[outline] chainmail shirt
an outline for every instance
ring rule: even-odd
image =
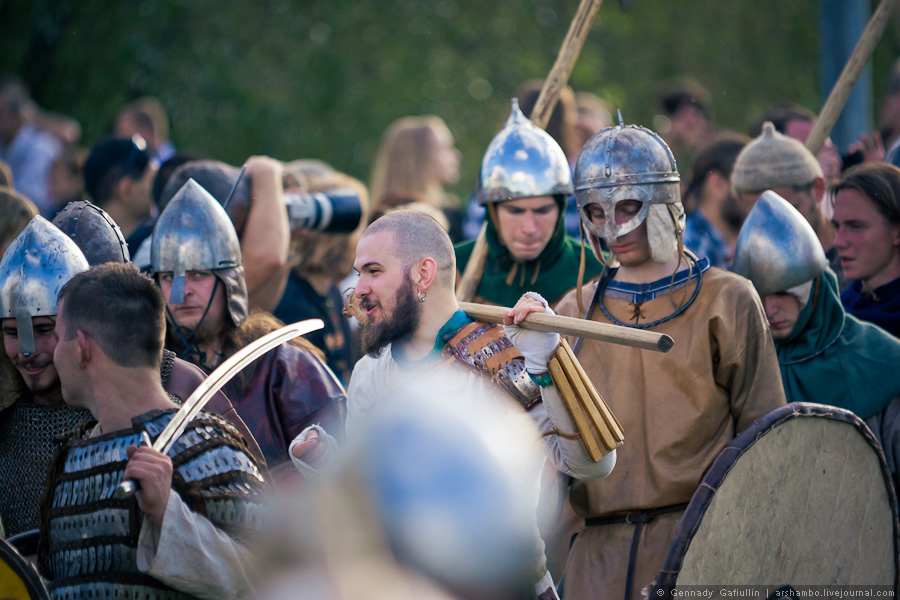
[[[19,399],[10,407],[0,413],[0,497],[0,517],[7,536],[15,535],[21,532],[38,529],[40,504],[47,477],[47,469],[63,435],[91,416],[88,411],[74,408],[62,403],[52,407],[39,406],[25,399]]]

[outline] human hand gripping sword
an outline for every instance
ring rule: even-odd
[[[155,451],[166,454],[188,425],[211,398],[217,392],[240,371],[266,352],[294,338],[324,328],[324,322],[320,319],[309,319],[282,327],[252,342],[227,359],[208,376],[188,398],[151,446],[146,432],[142,432],[142,439]],[[115,491],[115,498],[126,499],[134,495],[139,488],[139,483],[132,480],[126,480],[121,482]]]

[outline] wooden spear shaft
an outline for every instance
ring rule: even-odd
[[[524,328],[538,331],[551,332],[578,337],[582,337],[636,348],[664,352],[668,352],[675,343],[670,336],[659,333],[557,315],[548,315],[537,313],[531,313],[518,325]],[[460,308],[471,318],[480,322],[502,324],[504,316],[510,309],[508,308],[463,302],[459,302]]]
[[[569,78],[603,0],[581,0],[580,4],[558,53],[556,60],[544,83],[532,112],[531,120],[538,127],[545,128],[553,108]],[[488,251],[486,239],[487,214],[485,220],[457,288],[457,301],[466,302],[473,300],[482,276]]]
[[[887,25],[890,16],[895,10],[898,0],[882,0],[868,23],[825,103],[806,142],[806,147],[813,155],[817,155],[823,147],[860,76],[871,56]]]

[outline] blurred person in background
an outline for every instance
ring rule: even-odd
[[[17,79],[6,79],[0,83],[0,158],[9,165],[14,181],[15,189],[29,198],[47,218],[52,218],[56,208],[53,203],[49,186],[51,166],[56,158],[62,151],[63,145],[56,136],[39,128],[29,119],[28,110],[31,100],[27,89],[23,83]]]
[[[11,189],[0,187],[0,257],[1,259],[6,249],[38,212],[37,208],[31,200]]]
[[[325,324],[324,329],[308,334],[305,338],[324,353],[326,363],[345,385],[349,382],[350,372],[357,357],[353,342],[353,332],[348,318],[344,316],[342,290],[338,286],[352,272],[356,245],[368,222],[368,195],[364,185],[356,179],[333,170],[329,172],[316,172],[308,171],[304,174],[305,184],[301,189],[308,194],[334,190],[353,193],[358,197],[363,214],[358,227],[350,233],[340,233],[300,230],[292,231],[290,258],[291,267],[285,291],[273,314],[287,324],[311,318],[321,318]]]
[[[756,138],[761,135],[764,123],[771,122],[777,132],[799,141],[804,144],[812,131],[817,115],[811,110],[801,105],[795,104],[786,104],[772,107],[765,112],[753,126],[750,133],[751,137]],[[826,183],[832,183],[839,177],[844,165],[839,150],[829,137],[817,157]]]
[[[53,163],[50,174],[50,191],[55,206],[60,209],[70,202],[85,200],[85,186],[83,174],[83,166],[87,157],[87,151],[81,148],[67,147],[57,158]]]
[[[684,246],[702,258],[708,258],[711,266],[725,268],[730,266],[742,217],[737,206],[737,201],[731,187],[730,177],[737,157],[750,138],[736,134],[721,134],[718,139],[710,144],[699,153],[694,163],[694,171],[684,197],[684,203],[687,215],[684,232]]]
[[[609,103],[591,92],[581,91],[575,93],[575,100],[577,111],[576,129],[577,133],[577,145],[580,150],[594,134],[614,124],[613,109]]]
[[[375,160],[369,184],[372,212],[382,214],[391,208],[412,202],[425,202],[441,210],[449,223],[451,239],[458,241],[462,235],[462,212],[458,199],[448,194],[445,188],[459,182],[461,154],[454,144],[453,136],[442,118],[432,115],[403,117],[393,122],[384,133]]]
[[[662,137],[666,141],[675,157],[680,173],[690,173],[693,169],[693,163],[699,151],[713,141],[719,129],[711,120],[711,97],[709,91],[697,81],[690,77],[668,85],[660,96],[659,101],[667,125],[666,129],[661,128]],[[687,190],[683,186],[682,193]]]
[[[2,160],[0,160],[0,187],[14,188],[14,182],[12,173],[10,167]]]
[[[132,138],[105,138],[93,146],[84,164],[83,173],[85,188],[92,202],[107,212],[118,225],[129,244],[129,251],[133,255],[138,249],[129,238],[137,229],[140,223],[151,216],[153,205],[151,194],[152,183],[156,173],[156,169],[151,162],[146,142],[139,135]]]
[[[115,136],[120,137],[131,137],[136,134],[141,136],[147,142],[152,161],[157,169],[175,154],[175,148],[169,139],[169,124],[166,112],[162,104],[157,98],[148,96],[128,102],[120,111],[115,122]]]
[[[874,323],[900,338],[900,168],[886,163],[870,162],[849,169],[835,186],[834,213],[832,220],[835,230],[834,245],[845,277],[853,283],[841,293],[841,300],[848,313],[860,319]]]

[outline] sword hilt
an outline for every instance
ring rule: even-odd
[[[140,488],[140,483],[135,480],[123,480],[116,488],[114,493],[115,499],[124,500],[133,497]],[[151,447],[151,442],[149,436],[146,431],[141,431],[141,445],[144,446]]]

